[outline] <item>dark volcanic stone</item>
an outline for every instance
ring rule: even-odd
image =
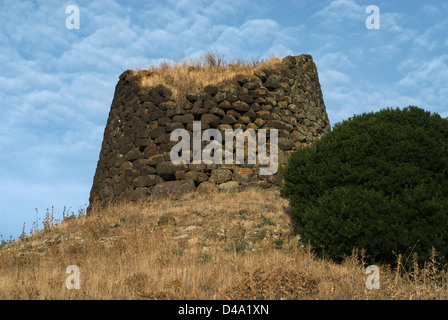
[[[159,199],[179,199],[187,194],[195,191],[196,189],[194,182],[191,180],[179,180],[177,181],[169,181],[158,184],[152,189],[151,196],[152,201]]]

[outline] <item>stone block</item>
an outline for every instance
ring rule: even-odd
[[[252,169],[248,168],[235,168],[233,171],[233,180],[234,180],[240,183],[247,183],[251,181],[254,177],[254,172]]]
[[[218,184],[223,183],[228,181],[232,178],[232,174],[231,170],[227,169],[218,168],[212,170],[210,177],[211,182],[217,183]]]
[[[174,200],[180,199],[184,196],[190,193],[195,191],[196,189],[194,182],[190,180],[179,180],[177,181],[168,181],[157,184],[152,190],[151,195],[151,200],[154,201],[160,199],[176,199]]]
[[[229,182],[222,183],[218,185],[218,190],[220,191],[233,192],[231,191],[235,192],[240,190],[240,186],[238,182],[234,181],[227,181]]]

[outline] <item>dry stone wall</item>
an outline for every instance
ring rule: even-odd
[[[316,67],[310,55],[287,56],[275,67],[260,70],[251,75],[238,75],[227,81],[206,86],[200,93],[187,93],[185,103],[176,102],[170,89],[162,84],[149,88],[141,87],[141,78],[129,69],[119,77],[104,133],[103,141],[89,200],[90,204],[106,204],[116,201],[134,201],[144,198],[176,197],[195,190],[210,192],[221,189],[235,189],[255,186],[267,188],[275,184],[279,174],[269,175],[259,175],[260,164],[249,164],[246,157],[244,164],[173,164],[170,158],[170,151],[179,141],[171,141],[171,133],[177,129],[185,129],[193,136],[193,121],[200,121],[202,133],[207,129],[215,128],[224,134],[224,129],[254,129],[278,129],[278,150],[280,163],[293,151],[314,141],[331,129],[323,100]],[[203,140],[202,147],[208,144]]]

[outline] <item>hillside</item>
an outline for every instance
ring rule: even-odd
[[[123,203],[98,211],[94,209],[91,216],[71,216],[56,224],[47,218],[46,228],[9,243],[4,242],[0,247],[0,299],[446,299],[448,295],[444,283],[446,279],[435,262],[423,270],[406,273],[381,267],[381,288],[377,290],[366,290],[365,264],[351,256],[341,264],[315,258],[300,242],[300,237],[291,234],[286,200],[279,197],[279,190],[273,189],[250,189],[236,193],[221,192],[214,194],[193,193],[178,201],[162,200],[129,204]],[[77,265],[80,273],[80,289],[67,290],[66,280],[71,275],[64,272],[69,265]]]

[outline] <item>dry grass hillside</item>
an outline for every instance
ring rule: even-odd
[[[96,210],[92,216],[66,216],[63,221],[57,223],[47,214],[43,228],[12,242],[3,242],[0,248],[0,299],[446,299],[448,295],[445,275],[434,261],[423,270],[415,269],[409,273],[384,267],[380,269],[380,289],[366,289],[365,264],[353,255],[340,264],[317,258],[300,244],[300,238],[291,233],[289,217],[285,212],[288,203],[279,196],[278,189],[266,190],[247,190],[237,193],[191,194],[182,200],[149,202],[116,205],[102,210]],[[66,267],[74,264],[79,268],[80,288],[68,290],[66,286]]]

